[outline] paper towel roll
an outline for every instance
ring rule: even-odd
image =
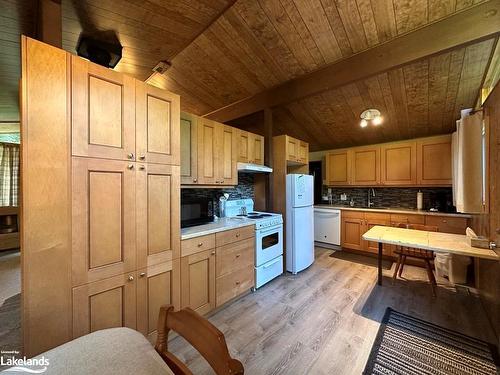
[[[417,208],[418,210],[422,210],[423,208],[423,193],[420,191],[418,191],[417,194]]]

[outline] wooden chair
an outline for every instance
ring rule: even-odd
[[[398,255],[397,263],[393,275],[393,280],[396,280],[397,276],[402,277],[403,270],[407,257],[409,257],[423,260],[425,264],[433,296],[436,296],[435,288],[437,284],[435,279],[430,261],[434,259],[434,255],[432,251],[401,246],[396,246],[394,253]],[[402,228],[437,232],[438,228],[435,226],[429,226],[418,224],[407,224],[403,223],[398,225],[398,227]]]
[[[230,356],[224,335],[214,325],[191,309],[186,308],[174,313],[174,307],[170,305],[160,307],[158,326],[158,334],[155,349],[171,369],[175,375],[193,375],[189,368],[174,355],[168,351],[168,342],[167,342],[169,331],[172,330],[184,338],[206,359],[217,375],[235,375],[244,374],[244,369],[242,363]]]

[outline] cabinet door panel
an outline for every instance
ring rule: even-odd
[[[390,215],[387,215],[387,218],[383,219],[377,219],[373,218],[369,219],[367,218],[365,225],[365,232],[372,228],[372,227],[377,225],[380,226],[390,226]],[[372,253],[378,254],[378,243],[370,241],[364,241],[365,245],[365,250]],[[388,244],[383,244],[383,255],[392,255],[392,246]]]
[[[252,134],[246,131],[240,130],[237,132],[239,133],[238,138],[238,156],[237,161],[240,162],[245,163],[249,163],[251,159],[250,154],[251,142],[250,138]]]
[[[137,296],[137,329],[142,333],[150,338],[157,330],[158,315],[161,306],[170,304],[174,305],[175,309],[180,309],[180,258],[175,260],[143,269],[138,271]]]
[[[198,124],[198,183],[205,185],[212,185],[216,183],[217,177],[217,160],[216,156],[217,148],[216,142],[217,136],[217,124],[213,121],[202,118],[200,118]]]
[[[371,186],[380,184],[380,147],[364,147],[362,148],[357,148],[352,150],[352,185],[367,185]]]
[[[136,328],[136,296],[135,273],[129,273],[124,275],[120,275],[74,288],[73,289],[73,339],[95,331],[108,328],[121,327]]]
[[[299,141],[291,137],[287,136],[286,139],[286,145],[287,161],[298,161],[298,155]]]
[[[138,257],[137,262],[138,268],[142,268],[171,260],[180,256],[180,215],[179,211],[180,199],[180,184],[179,173],[180,167],[155,164],[149,164],[145,165],[139,164],[139,169],[136,173],[137,179],[137,251]]]
[[[343,150],[339,151],[331,152],[326,155],[327,181],[327,185],[336,186],[345,186],[350,184],[351,176],[351,150]]]
[[[180,165],[180,101],[179,96],[174,94],[139,81],[136,81],[136,114],[137,148],[137,156],[138,160],[147,162],[174,165]]]
[[[231,185],[229,186],[237,185],[237,167],[236,163],[237,155],[237,133],[236,128],[220,124],[218,124],[217,139],[216,145],[218,157],[216,158],[217,162],[217,169],[218,183],[224,185]]]
[[[124,273],[135,269],[136,264],[135,229],[136,216],[135,195],[135,164],[126,162],[100,159],[81,158],[73,157],[72,184],[72,226],[73,246],[72,259],[73,277],[73,286],[79,285]]]
[[[364,232],[364,225],[362,219],[352,218],[347,218],[343,217],[342,220],[342,247],[350,249],[363,250],[363,241],[361,236]]]
[[[201,314],[209,313],[215,306],[215,250],[210,250],[203,252],[181,258],[181,304],[182,308],[189,307]]]
[[[382,176],[381,178],[382,184],[389,185],[416,185],[417,181],[416,170],[416,142],[402,142],[400,143],[381,145]]]
[[[435,137],[418,141],[417,144],[417,161],[418,183],[422,185],[452,185],[452,165],[451,142],[451,138],[450,134],[445,136]]]
[[[250,133],[249,138],[249,150],[250,148],[249,157],[249,162],[262,165],[264,164],[264,137],[256,134]]]
[[[198,174],[197,165],[198,161],[197,138],[197,117],[193,115],[182,112],[181,117],[180,129],[181,135],[181,184],[196,184],[198,181]]]
[[[124,160],[132,159],[135,152],[135,86],[134,79],[125,75],[89,62],[73,55],[72,63],[72,154],[76,156],[83,156]]]

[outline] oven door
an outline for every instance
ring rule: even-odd
[[[267,262],[274,259],[279,256],[283,254],[283,225],[279,225],[274,227],[260,229],[256,231],[255,267],[258,267]]]

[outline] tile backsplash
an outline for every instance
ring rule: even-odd
[[[416,209],[417,203],[417,192],[420,190],[423,194],[423,209],[427,210],[439,204],[439,211],[454,211],[452,204],[452,188],[414,188],[410,187],[406,188],[391,187],[389,188],[374,188],[375,196],[371,196],[370,200],[374,203],[374,207],[382,207],[380,208],[394,207]],[[349,206],[352,198],[356,207],[367,207],[367,202],[368,188],[332,188],[332,194],[333,204],[340,206]],[[344,193],[348,196],[346,201],[340,201],[340,195]],[[323,195],[327,195],[327,188],[323,187]],[[326,200],[322,203],[328,203]]]
[[[229,199],[241,199],[250,198],[254,199],[254,180],[252,174],[240,173],[238,177],[238,185],[234,187],[222,188],[185,188],[181,189],[181,200],[198,197],[211,198],[214,202],[215,213],[217,216],[219,211],[218,206],[219,198],[225,193],[229,193]]]

